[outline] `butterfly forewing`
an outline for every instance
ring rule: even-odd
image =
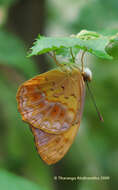
[[[17,95],[18,104],[18,108],[22,116],[22,119],[35,127],[43,130],[46,132],[51,133],[58,134],[62,133],[67,130],[74,124],[78,117],[78,122],[80,119],[80,112],[82,108],[83,102],[82,97],[83,99],[84,89],[84,83],[81,75],[79,71],[73,71],[70,76],[68,73],[67,73],[57,70],[53,70],[36,77],[24,83],[19,89]]]

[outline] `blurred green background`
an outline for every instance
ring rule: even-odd
[[[53,67],[52,60],[45,56],[38,56],[31,59],[26,58],[27,51],[39,33],[49,36],[65,36],[78,33],[80,30],[85,29],[105,32],[110,30],[111,32],[118,29],[118,0],[65,0],[61,1],[53,0],[1,0],[0,3],[0,189],[9,190],[9,189],[16,190],[36,190],[58,190],[62,189],[87,190],[106,190],[115,189],[118,185],[118,99],[118,61],[101,60],[91,55],[86,56],[85,61],[91,69],[93,73],[92,90],[96,99],[97,104],[104,118],[104,123],[99,122],[95,109],[92,104],[88,93],[87,92],[85,103],[84,112],[79,132],[71,148],[65,157],[58,163],[53,166],[48,166],[42,162],[35,149],[32,135],[27,124],[23,123],[20,115],[17,110],[16,97],[17,88],[22,82],[38,74],[48,70]],[[78,176],[108,176],[110,180],[85,180],[71,181],[55,180],[53,176],[69,176],[73,177]]]

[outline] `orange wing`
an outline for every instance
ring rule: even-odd
[[[35,139],[35,142],[38,152],[43,160],[48,164],[53,164],[59,161],[66,153],[70,147],[76,135],[81,119],[84,101],[85,87],[83,79],[81,74],[78,69],[73,69],[73,70],[65,72],[57,70],[50,71],[25,82],[19,89],[17,94],[18,108],[21,114],[24,121],[30,124],[31,129]]]
[[[22,84],[17,93],[18,109],[22,116],[22,119],[26,122],[30,124],[34,127],[42,130],[45,132],[53,134],[59,134],[64,132],[68,130],[71,126],[75,124],[79,124],[80,122],[84,100],[84,82],[81,74],[79,70],[78,69],[74,69],[70,72],[65,72],[58,70],[53,70],[35,77],[35,78],[32,79],[27,81],[23,84]]]
[[[42,130],[39,129],[32,126],[30,126],[35,139],[35,142],[37,150],[41,157],[44,162],[49,165],[54,164],[63,158],[66,153],[72,144],[73,141],[78,130],[78,125],[74,125],[68,130],[62,134],[53,134],[47,133]]]

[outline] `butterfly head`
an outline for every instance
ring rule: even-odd
[[[84,67],[84,72],[83,70],[82,74],[84,81],[86,81],[90,82],[92,79],[92,73],[90,69],[86,67],[85,69]]]

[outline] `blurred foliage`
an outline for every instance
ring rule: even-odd
[[[25,190],[41,190],[39,189],[43,190],[43,188],[36,185],[22,178],[16,176],[4,170],[0,170],[0,187],[5,190],[11,189],[14,190],[18,189],[16,190],[22,190],[20,189]],[[6,182],[7,180],[7,184]]]
[[[42,162],[35,149],[32,135],[27,125],[21,121],[21,117],[17,110],[16,99],[15,97],[18,86],[27,79],[39,73],[34,60],[26,58],[26,44],[16,35],[8,30],[8,29],[4,22],[4,24],[0,26],[0,108],[0,122],[0,168],[5,169],[12,173],[22,176],[30,181],[34,181],[38,185],[38,189],[53,190],[63,189],[86,190],[93,190],[98,189],[105,190],[116,189],[118,182],[117,178],[118,174],[117,158],[118,158],[118,136],[118,122],[117,118],[118,112],[118,104],[117,100],[118,94],[118,65],[117,61],[102,60],[91,55],[87,54],[85,58],[85,64],[90,67],[93,73],[93,79],[90,85],[94,94],[98,106],[104,118],[104,123],[100,122],[93,106],[87,90],[83,118],[77,137],[70,150],[62,160],[54,166],[47,166]],[[46,0],[46,19],[45,32],[47,36],[66,36],[72,33],[78,33],[80,30],[85,29],[99,31],[104,35],[108,35],[108,36],[116,34],[118,30],[117,20],[118,16],[118,0],[88,0],[90,1],[82,0],[65,0],[61,1],[51,0]],[[25,182],[25,189],[33,187],[35,189],[34,185],[30,182],[24,181],[26,179],[19,178],[0,169],[0,189],[17,189],[14,184],[18,183],[22,190]],[[89,181],[85,180],[75,181],[56,181],[53,179],[54,175],[67,176],[109,176],[110,180]],[[8,15],[10,6],[18,2],[14,0],[5,0],[0,2],[4,10],[4,6],[9,6],[8,11]],[[117,51],[114,56],[118,56]],[[51,58],[47,60],[51,62]],[[116,40],[115,44],[117,49]],[[112,54],[114,54],[114,48]]]
[[[14,68],[16,68],[27,76],[30,77],[31,77],[37,72],[36,70],[36,66],[32,63],[34,62],[26,58],[26,53],[25,46],[21,40],[17,37],[16,36],[9,33],[3,30],[0,30],[0,63],[7,65],[9,65],[13,67]]]
[[[87,4],[86,0],[85,3],[80,10],[75,22],[73,22],[71,26],[74,32],[75,32],[81,29],[95,30],[99,31],[105,28],[106,29],[113,28],[117,27],[117,22],[118,10],[117,12],[118,2],[115,0],[103,0],[105,1],[99,0],[89,0]]]
[[[0,0],[0,5],[3,6],[10,6],[14,3],[18,1],[19,0]]]

